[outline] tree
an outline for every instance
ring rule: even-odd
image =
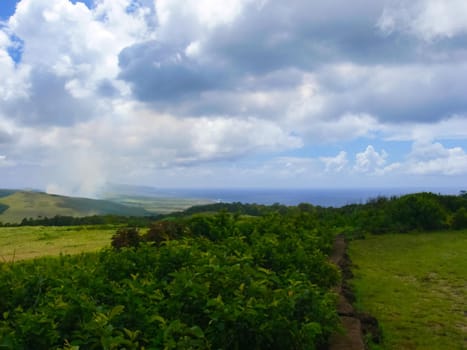
[[[123,228],[118,229],[116,233],[112,236],[111,240],[111,244],[113,248],[119,249],[125,247],[137,247],[141,241],[141,237],[139,234],[138,229],[129,227]]]
[[[464,206],[455,212],[452,219],[452,223],[451,225],[453,229],[463,229],[467,228],[467,210]]]

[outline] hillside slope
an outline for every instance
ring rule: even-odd
[[[98,200],[83,198],[68,197],[56,195],[52,195],[40,192],[22,191],[17,191],[6,196],[0,197],[0,206],[5,209],[0,212],[0,222],[7,223],[18,223],[24,218],[53,217],[57,215],[66,216],[78,216],[101,215],[111,214],[115,215],[136,216],[143,216],[152,214],[141,208],[131,207],[105,200]]]

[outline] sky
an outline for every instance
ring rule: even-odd
[[[92,196],[105,184],[113,183],[162,187],[240,187],[325,188],[423,186],[467,186],[467,2],[463,0],[366,0],[345,1],[275,0],[20,0],[0,0],[0,188],[35,188],[62,194]]]

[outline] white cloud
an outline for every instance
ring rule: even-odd
[[[212,0],[165,0],[161,1],[156,1],[156,9],[158,21],[160,26],[159,33],[165,40],[166,36],[172,36],[174,30],[180,34],[180,23],[184,23],[184,34],[192,36],[199,35],[204,32],[212,30],[219,26],[232,24],[241,13],[247,4],[253,2],[252,0],[226,0],[222,1]]]
[[[430,175],[452,175],[467,174],[467,154],[462,147],[445,148],[441,143],[415,143],[409,156],[407,164],[407,173],[413,174]]]
[[[354,170],[358,172],[367,173],[375,173],[379,170],[383,168],[386,163],[387,157],[388,159],[388,154],[383,149],[381,152],[377,152],[372,145],[368,145],[365,151],[356,154],[355,161]]]
[[[402,128],[400,124],[387,124],[382,128],[387,136],[386,139],[393,141],[414,141],[418,143],[426,143],[435,140],[458,140],[467,139],[467,116],[461,115],[454,115],[450,117],[434,123],[406,123]]]
[[[389,34],[395,31],[409,32],[427,41],[431,41],[437,39],[450,38],[467,33],[467,3],[463,0],[418,0],[405,3],[400,3],[396,6],[387,7],[378,21],[378,26],[384,33]]]
[[[197,0],[98,0],[90,9],[81,2],[62,0],[21,0],[15,13],[0,29],[0,164],[15,164],[36,169],[35,178],[43,178],[51,190],[71,193],[92,194],[103,181],[165,183],[195,184],[200,181],[222,185],[223,178],[234,177],[237,184],[256,181],[278,184],[292,180],[307,185],[309,178],[318,179],[315,184],[333,184],[343,179],[361,184],[378,183],[380,177],[403,174],[407,170],[413,174],[462,174],[467,129],[465,84],[467,51],[463,42],[467,20],[464,1],[432,1],[398,2],[401,6],[387,6],[383,13],[383,2],[364,0],[348,6],[335,1],[317,2],[298,0],[286,5],[278,0]],[[409,158],[404,158],[396,146],[390,157],[401,161],[390,163],[388,153],[378,149],[392,147],[380,141],[381,134],[387,140],[417,142]],[[325,144],[342,151],[334,156],[323,157],[315,153]],[[420,146],[450,139],[456,139],[462,147]],[[357,155],[346,149],[348,145],[368,145],[368,138],[376,141]],[[305,150],[311,150],[316,158],[300,158]],[[374,26],[379,18],[379,27],[386,35],[376,31]],[[17,50],[15,60],[10,55],[14,44]]]
[[[245,120],[230,118],[202,118],[192,120],[192,129],[193,149],[203,158],[210,159],[241,155],[258,150],[275,150],[299,148],[303,146],[301,139],[295,136],[289,135],[275,124],[270,122],[258,119],[252,118]]]
[[[16,48],[17,44],[11,40],[9,30],[0,27],[0,69],[1,73],[0,94],[0,100],[9,100],[26,95],[28,84],[26,78],[29,74],[29,67],[15,67],[15,63],[8,51],[8,49],[20,49]]]
[[[325,165],[325,171],[328,172],[341,172],[344,170],[348,163],[347,154],[345,151],[341,151],[337,156],[333,157],[320,157],[320,159]]]
[[[74,4],[69,1],[61,0],[23,0],[18,3],[16,13],[8,20],[8,29],[24,42],[24,51],[22,55],[21,65],[33,69],[47,70],[57,76],[66,79],[66,88],[74,97],[94,96],[103,81],[111,82],[114,88],[122,93],[127,93],[128,89],[120,82],[115,81],[119,72],[118,61],[118,55],[123,48],[143,40],[153,38],[149,26],[145,19],[150,10],[146,8],[140,8],[130,13],[125,9],[131,4],[131,0],[120,0],[116,1],[104,0],[97,3],[95,8],[90,9],[80,2]]]
[[[271,122],[253,118],[244,119],[223,117],[179,118],[169,115],[155,113],[138,105],[123,103],[115,108],[111,114],[77,124],[73,128],[65,127],[56,127],[44,129],[24,128],[17,142],[17,148],[27,154],[41,154],[45,156],[40,162],[41,171],[48,181],[49,190],[66,194],[92,196],[107,181],[127,181],[132,178],[156,176],[161,171],[167,173],[167,169],[228,161],[232,161],[248,155],[266,154],[280,150],[291,150],[302,147],[302,140],[298,137],[289,134]]]
[[[9,158],[5,155],[0,155],[0,167],[14,167],[12,166],[16,165],[14,161],[7,159]]]
[[[372,135],[372,133],[378,131],[379,125],[374,117],[366,114],[345,114],[335,119],[330,118],[313,120],[311,117],[308,123],[302,125],[305,134],[310,136],[314,140],[320,142],[341,142],[356,139],[360,137],[368,137]]]

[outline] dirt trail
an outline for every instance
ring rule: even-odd
[[[342,281],[334,290],[340,295],[337,309],[344,332],[334,334],[330,340],[329,350],[365,350],[365,345],[363,339],[363,334],[371,334],[373,342],[379,342],[381,338],[377,320],[368,314],[358,313],[354,310],[352,304],[355,300],[353,293],[347,281],[352,278],[351,266],[351,262],[346,252],[347,247],[347,243],[343,235],[338,235],[335,240],[332,253],[329,260],[340,268],[342,275]]]

